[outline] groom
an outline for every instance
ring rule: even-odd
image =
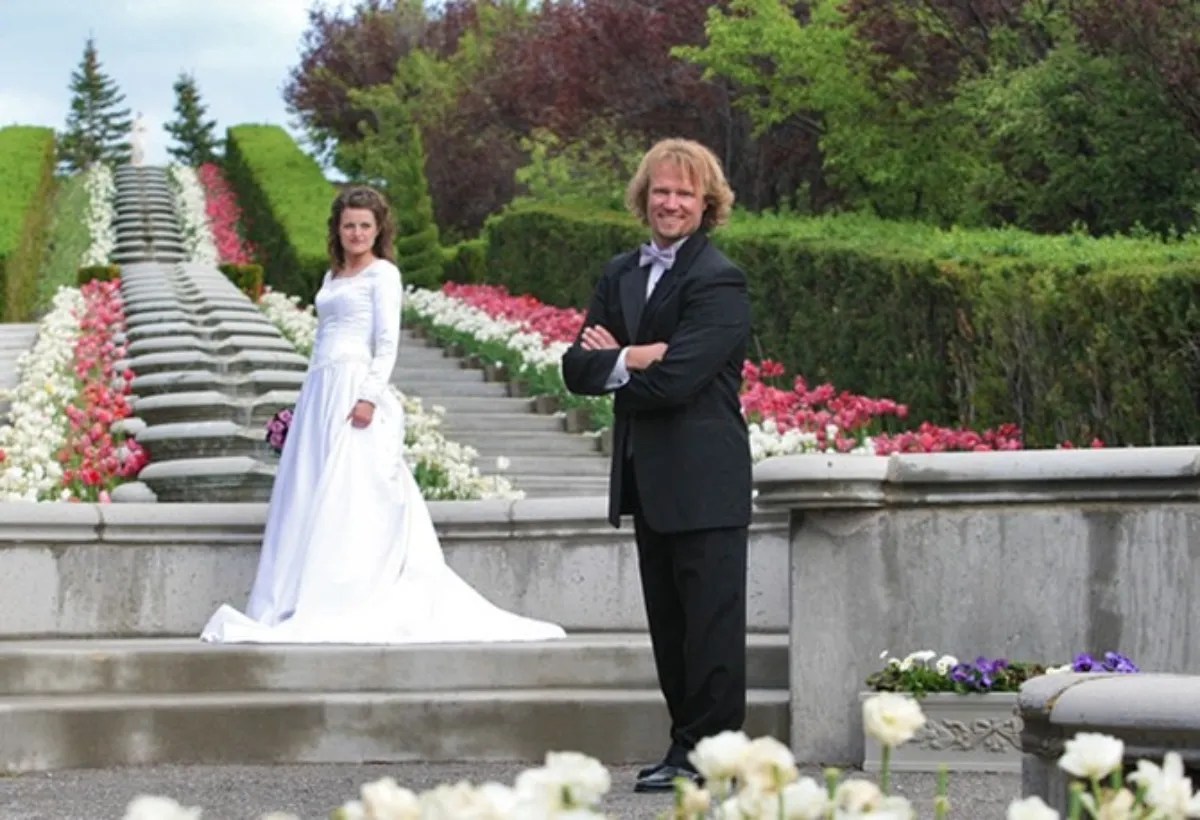
[[[636,791],[668,791],[677,777],[700,780],[687,755],[702,738],[742,727],[745,710],[746,578],[747,532],[751,511],[751,463],[747,430],[739,403],[739,385],[751,325],[745,275],[710,242],[706,231],[726,221],[734,198],[717,159],[706,147],[685,139],[659,141],[644,157],[626,193],[626,206],[650,229],[651,243],[609,261],[592,297],[582,332],[562,360],[564,382],[573,393],[588,395],[615,394],[609,521],[618,527],[621,513],[633,516],[643,594],[658,676],[671,719],[670,743],[662,761],[639,772]]]

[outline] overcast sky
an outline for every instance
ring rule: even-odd
[[[230,125],[253,122],[277,124],[291,129],[281,92],[290,69],[298,64],[301,40],[313,0],[0,0],[0,126],[15,124],[45,125],[62,130],[69,104],[69,78],[80,62],[87,37],[94,36],[102,70],[118,84],[132,113],[142,112],[146,127],[146,163],[166,163],[168,136],[161,126],[175,117],[173,83],[181,71],[193,73],[209,117],[216,120],[220,135]],[[318,3],[328,9],[353,5],[333,0]]]

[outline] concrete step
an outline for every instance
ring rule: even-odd
[[[430,407],[435,404],[443,408],[448,416],[505,413],[512,414],[533,413],[533,400],[528,398],[519,398],[484,396],[444,396],[434,400],[421,398]]]
[[[391,380],[399,385],[432,383],[436,384],[465,383],[486,384],[482,371],[458,367],[452,365],[436,367],[413,367],[402,363],[393,372]],[[503,395],[508,395],[506,390]]]
[[[158,764],[213,764],[422,761],[540,760],[548,750],[573,749],[612,764],[657,759],[668,736],[668,718],[660,693],[656,690],[540,689],[497,691],[491,689],[436,692],[219,693],[182,696],[102,695],[82,697],[36,697],[7,699],[0,708],[0,771],[12,772]],[[745,729],[751,736],[770,734],[787,741],[789,730],[789,698],[786,690],[750,690]]]
[[[508,456],[514,455],[571,457],[596,456],[607,462],[607,458],[597,448],[596,440],[591,436],[563,434],[555,432],[541,433],[510,433],[500,437],[488,434],[459,434],[456,439],[460,443],[472,447],[483,457]]]
[[[409,378],[407,374],[401,374],[390,382],[406,394],[417,396],[428,403],[436,403],[440,398],[457,397],[509,398],[507,385],[497,382],[445,380],[431,376],[415,379]]]
[[[582,477],[603,477],[606,481],[609,474],[609,461],[604,458],[593,458],[567,454],[524,454],[520,449],[514,449],[505,454],[510,464],[503,472],[504,475],[557,476],[561,478]]]
[[[0,698],[169,693],[375,691],[408,692],[492,689],[496,691],[540,688],[651,689],[657,685],[648,635],[637,633],[579,633],[559,641],[498,643],[365,646],[341,645],[213,645],[186,639],[0,640]],[[747,640],[748,684],[753,688],[787,688],[788,678],[786,634],[754,634]]]
[[[606,498],[608,493],[608,476],[586,476],[537,475],[531,474],[517,475],[508,475],[509,471],[502,472],[491,469],[490,473],[505,475],[510,478],[515,486],[531,497],[553,497],[564,498],[592,496]]]
[[[489,414],[455,415],[447,414],[442,425],[442,430],[447,437],[457,440],[457,433],[486,432],[500,439],[510,433],[521,432],[552,431],[564,431],[563,418],[530,413],[491,413]],[[422,396],[423,402],[428,405],[439,403],[435,399]]]

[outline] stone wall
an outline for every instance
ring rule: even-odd
[[[1192,593],[1200,587],[1200,448],[1151,448],[1118,450],[908,455],[874,459],[855,456],[799,456],[766,461],[755,471],[761,506],[790,509],[792,746],[800,760],[828,763],[860,762],[863,757],[858,694],[885,649],[898,656],[924,648],[970,660],[982,655],[1062,664],[1081,651],[1121,650],[1145,669],[1168,672],[1200,672],[1200,600]]]

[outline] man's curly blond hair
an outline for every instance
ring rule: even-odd
[[[689,177],[696,186],[705,203],[702,224],[704,228],[709,229],[725,224],[728,220],[734,200],[734,195],[727,181],[719,161],[712,151],[700,143],[692,140],[673,138],[657,142],[644,156],[626,191],[625,206],[643,224],[648,224],[647,208],[651,173],[662,164],[669,163]]]

